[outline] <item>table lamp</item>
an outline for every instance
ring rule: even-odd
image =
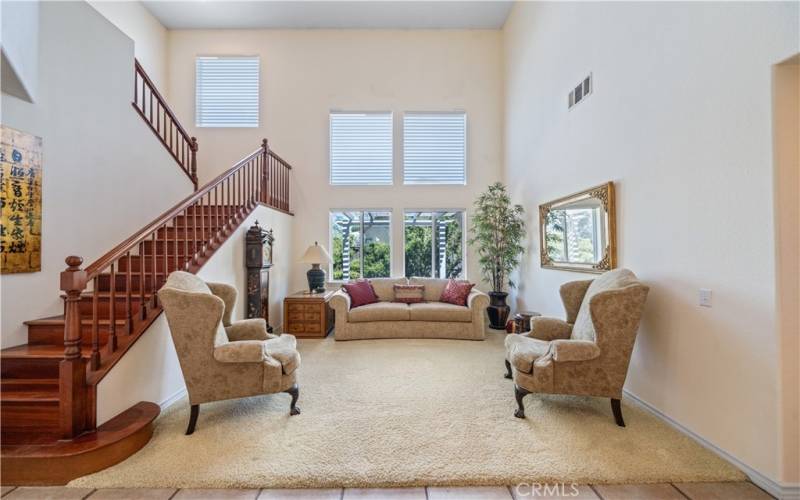
[[[307,271],[307,276],[310,293],[325,292],[325,271],[319,267],[322,264],[330,264],[331,258],[324,247],[315,242],[314,245],[309,246],[299,262],[311,264],[312,268]]]

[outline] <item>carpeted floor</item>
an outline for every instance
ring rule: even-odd
[[[522,482],[636,483],[744,480],[745,474],[637,407],[623,405],[627,428],[615,426],[607,399],[533,395],[526,397],[527,420],[512,417],[515,406],[511,381],[503,378],[503,334],[491,333],[488,341],[414,340],[377,340],[337,342],[332,339],[299,341],[302,358],[300,406],[302,415],[288,417],[289,396],[282,394],[202,405],[196,434],[184,436],[189,406],[185,399],[167,409],[158,420],[154,437],[144,449],[118,466],[73,481],[70,485],[88,487],[372,487],[438,485],[501,485]]]

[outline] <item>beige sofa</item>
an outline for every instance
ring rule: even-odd
[[[331,299],[331,305],[335,311],[335,326],[334,335],[336,340],[374,339],[387,338],[428,338],[481,340],[485,339],[486,315],[485,310],[489,302],[486,294],[473,288],[467,300],[467,306],[459,306],[438,301],[447,282],[445,279],[425,278],[375,278],[370,280],[380,301],[352,309],[349,295],[341,290],[335,293]],[[410,304],[391,302],[394,298],[394,284],[424,284],[425,302]]]

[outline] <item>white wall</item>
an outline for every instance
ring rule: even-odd
[[[59,273],[66,268],[64,260],[68,255],[81,255],[86,266],[193,191],[191,183],[130,104],[133,78],[133,43],[85,2],[44,2],[40,4],[39,47],[39,82],[36,102],[32,104],[6,94],[2,94],[2,124],[43,137],[42,272],[4,275],[0,278],[2,323],[0,327],[3,347],[25,343],[27,330],[22,321],[60,314],[64,311],[59,288]]]
[[[200,55],[260,55],[261,65],[260,127],[256,129],[200,129],[187,127],[199,140],[198,168],[201,182],[211,178],[260,145],[261,137],[268,137],[271,147],[294,166],[291,181],[291,207],[297,217],[294,232],[295,260],[314,240],[328,246],[328,213],[330,208],[388,208],[393,210],[393,275],[402,275],[402,208],[470,208],[477,194],[500,177],[502,158],[502,47],[500,31],[476,30],[472,31],[264,30],[208,31],[170,31],[170,97],[178,116],[194,117],[195,56]],[[399,172],[401,112],[405,111],[462,109],[468,113],[468,186],[428,187],[403,185],[396,175],[394,186],[366,187],[331,187],[328,182],[328,116],[331,109],[352,110],[390,110],[395,112],[395,171]],[[293,290],[306,288],[305,265],[296,264],[290,276]],[[468,278],[479,280],[476,258],[469,254],[467,265]]]
[[[512,187],[515,198],[527,207],[531,227],[537,227],[538,204],[611,179],[617,184],[619,260],[652,287],[628,376],[627,389],[698,434],[772,479],[782,480],[780,459],[778,345],[776,316],[771,118],[771,66],[798,51],[798,3],[590,3],[516,3],[505,29],[506,119],[506,180]],[[557,291],[561,283],[590,275],[540,269],[537,239],[532,239],[523,268],[517,304],[549,314],[564,315]],[[567,93],[591,71],[594,77],[594,93],[571,111],[567,111]],[[713,289],[713,309],[697,307],[698,288]]]
[[[800,55],[796,55],[790,61],[776,66],[773,75],[773,124],[775,144],[775,165],[776,263],[778,306],[778,325],[780,336],[780,372],[783,386],[781,396],[782,409],[781,426],[783,433],[783,480],[800,484],[800,364],[797,357],[800,352],[800,144]]]
[[[35,100],[38,82],[38,41],[39,3],[27,1],[3,1],[0,5],[0,17],[2,25],[0,29],[0,44],[2,48],[2,81],[3,91],[29,101]]]
[[[130,38],[134,41],[134,52],[136,57],[142,65],[161,93],[168,99],[167,93],[168,41],[168,30],[138,1],[132,1],[90,0],[87,2]],[[180,116],[182,122],[188,118]]]
[[[140,401],[151,401],[164,405],[172,402],[184,392],[185,386],[165,315],[162,314],[98,385],[97,410],[98,425],[106,421]],[[244,255],[245,251],[245,232],[257,220],[262,228],[273,229],[275,238],[273,246],[274,264],[270,271],[270,324],[278,330],[282,322],[282,308],[283,298],[290,293],[288,277],[294,253],[289,235],[294,221],[293,217],[259,205],[253,212],[215,253],[197,275],[205,280],[233,284],[239,292],[233,320],[245,318],[246,290]]]

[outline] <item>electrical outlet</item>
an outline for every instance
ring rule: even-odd
[[[712,307],[712,290],[708,289],[699,289],[699,305],[705,307]]]

